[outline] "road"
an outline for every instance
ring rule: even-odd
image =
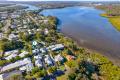
[[[8,32],[8,29],[11,25],[11,21],[12,20],[8,19],[4,22],[6,22],[6,24],[2,29],[3,32],[6,33]]]
[[[28,17],[37,25],[39,25],[37,21],[28,13],[27,12]]]

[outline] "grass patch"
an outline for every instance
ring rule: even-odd
[[[57,77],[57,80],[68,80],[67,77],[67,75],[64,75]]]
[[[104,17],[108,18],[109,22],[119,31],[120,31],[120,16],[109,16],[106,14],[101,14],[102,17]]]
[[[65,66],[64,65],[60,65],[62,66],[59,66],[60,70],[64,71],[65,70]]]
[[[109,20],[114,27],[119,31],[120,31],[120,17],[111,17],[113,18],[109,18]]]

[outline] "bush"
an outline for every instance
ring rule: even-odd
[[[53,67],[48,68],[48,72],[51,73],[53,73],[58,70],[57,69],[55,66],[51,66]]]

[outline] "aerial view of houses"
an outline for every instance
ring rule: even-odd
[[[97,53],[96,51],[92,51],[86,48],[82,47],[79,46],[77,42],[75,42],[70,38],[66,36],[58,30],[58,24],[60,24],[60,22],[58,18],[54,16],[48,15],[44,15],[37,10],[27,10],[28,7],[24,6],[17,6],[17,2],[13,4],[4,4],[0,5],[0,17],[0,80],[120,80],[120,68],[116,65],[115,65],[106,57],[102,55]],[[51,8],[50,6],[57,6],[61,8],[60,6],[54,4],[50,2],[50,5],[45,3],[45,4],[41,5],[44,7]],[[71,3],[63,2],[59,4],[63,6],[62,7],[66,4],[70,6],[73,4],[75,5],[77,3]],[[17,7],[5,7],[5,10],[1,9],[1,6],[12,6],[10,5],[14,5]],[[87,5],[89,3],[87,3],[83,5]],[[102,5],[99,2],[100,6]],[[39,7],[39,4],[36,6]],[[34,5],[33,3],[31,6]],[[84,9],[83,7],[82,10]]]
[[[54,72],[57,76],[57,74],[61,75],[63,74],[65,69],[64,64],[66,62],[67,56],[71,56],[69,54],[64,56],[61,51],[65,51],[66,46],[62,42],[57,40],[57,38],[59,38],[63,36],[56,30],[57,20],[55,17],[51,16],[45,16],[38,14],[37,15],[34,11],[16,10],[18,11],[13,10],[15,11],[9,12],[5,11],[0,13],[0,30],[1,28],[0,35],[0,52],[1,50],[0,59],[0,80],[13,80],[15,76],[21,80],[25,79],[28,80],[33,80],[38,78],[41,79],[45,80],[48,79],[56,79],[56,76],[52,74],[54,74]],[[58,69],[59,71],[59,66],[60,64],[63,68],[64,69],[59,72],[57,72]],[[73,59],[71,58],[70,58],[71,60]]]

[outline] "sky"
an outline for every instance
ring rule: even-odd
[[[1,1],[120,1],[120,0],[0,0]]]

